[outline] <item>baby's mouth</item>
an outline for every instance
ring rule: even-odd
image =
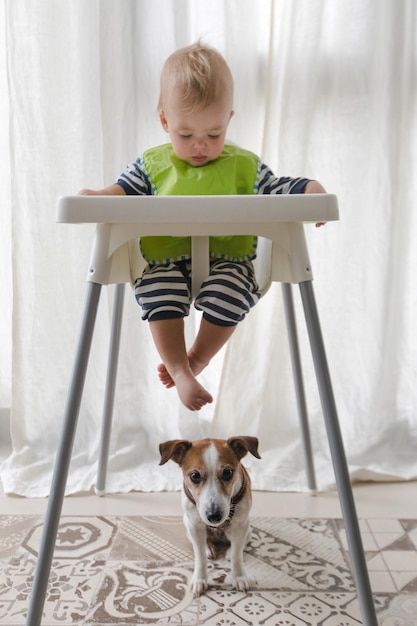
[[[207,158],[206,156],[202,155],[197,155],[192,157],[193,162],[200,163],[200,164],[205,162]]]

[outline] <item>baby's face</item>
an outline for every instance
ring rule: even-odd
[[[181,96],[178,92],[172,91],[168,103],[160,114],[160,119],[163,127],[169,134],[174,152],[177,157],[196,167],[202,166],[218,157],[223,150],[228,125],[233,114],[229,97],[225,97],[201,110],[188,112],[183,109]]]

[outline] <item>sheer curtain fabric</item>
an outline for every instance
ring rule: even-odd
[[[199,39],[217,47],[227,58],[235,78],[235,115],[230,128],[229,139],[260,154],[278,175],[314,177],[339,198],[341,221],[308,233],[315,288],[350,469],[354,479],[409,479],[417,477],[417,332],[416,234],[417,160],[417,10],[413,0],[375,2],[358,0],[347,3],[259,0],[155,0],[45,1],[5,0],[0,13],[0,147],[1,245],[0,406],[3,417],[9,409],[12,449],[0,468],[5,491],[28,496],[48,495],[52,466],[59,436],[82,311],[94,227],[55,224],[56,197],[112,183],[125,166],[149,146],[166,141],[155,113],[161,64],[173,50]],[[276,284],[240,326],[226,350],[200,376],[217,401],[196,415],[181,407],[174,390],[165,391],[155,373],[159,360],[131,290],[126,298],[108,483],[109,491],[178,489],[181,479],[174,463],[158,468],[158,443],[166,439],[247,434],[259,436],[262,461],[247,460],[256,490],[304,490],[306,485],[280,289]],[[90,490],[95,478],[113,288],[103,290],[68,484],[68,493]],[[298,322],[319,486],[325,489],[333,484],[332,470],[302,315]],[[186,322],[190,340],[198,318],[194,313]]]

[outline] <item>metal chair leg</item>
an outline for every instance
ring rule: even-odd
[[[314,465],[308,416],[304,387],[296,323],[292,290],[292,285],[289,283],[282,283],[282,291],[291,359],[295,388],[299,418],[302,436],[302,440],[308,487],[314,495],[317,491],[317,486]]]
[[[320,396],[335,475],[338,493],[345,525],[353,573],[363,622],[364,626],[377,626],[376,614],[360,532],[347,463],[330,377],[317,309],[311,280],[300,283],[300,289]]]
[[[124,282],[116,285],[114,298],[113,309],[112,322],[107,371],[102,421],[101,439],[99,452],[98,467],[95,491],[96,495],[101,496],[105,495],[109,449],[112,425],[115,392],[120,343],[125,287]]]
[[[27,617],[26,626],[40,626],[55,545],[67,480],[69,467],[85,379],[101,289],[101,285],[89,282],[79,340],[68,397],[64,420],[63,428],[55,462],[51,488],[37,564]]]

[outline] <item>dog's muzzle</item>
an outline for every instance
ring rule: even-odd
[[[246,491],[247,481],[246,473],[243,469],[242,473],[242,484],[237,494],[231,498],[230,504],[229,515],[222,524],[218,524],[222,518],[222,512],[217,508],[213,507],[213,510],[207,511],[207,520],[209,521],[213,528],[221,528],[229,523],[234,514],[236,505],[242,500]],[[191,492],[185,483],[183,485],[184,492],[189,501],[196,507],[196,502]]]

